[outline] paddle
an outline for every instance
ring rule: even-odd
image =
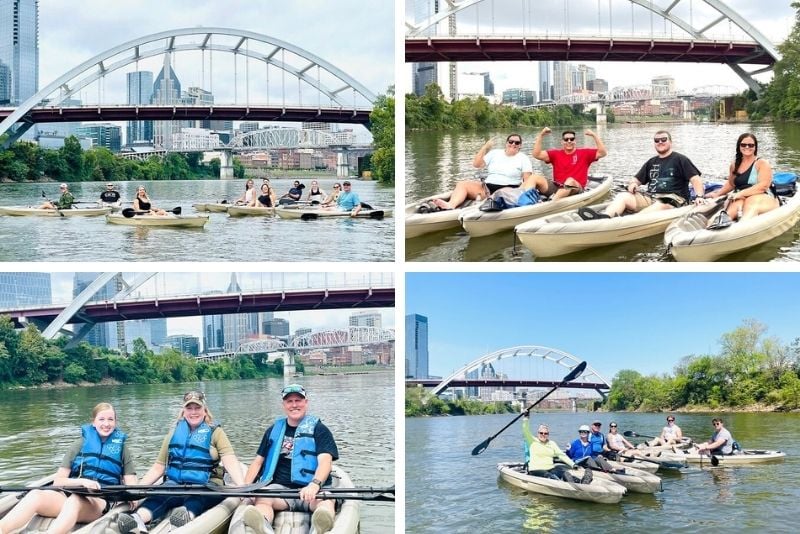
[[[122,215],[126,218],[131,218],[138,214],[147,214],[151,212],[147,211],[138,211],[133,208],[126,208],[121,211]],[[182,211],[182,209],[179,205],[171,210],[164,210],[168,213],[173,213],[178,216]]]
[[[55,210],[61,217],[65,217],[64,213],[57,207],[55,203],[48,198],[44,190],[42,190],[41,193],[42,197],[48,202],[52,205],[53,205]]]
[[[640,437],[650,439],[655,439],[655,436],[652,436],[639,434],[633,431],[626,431],[622,434],[626,437]]]
[[[476,446],[471,453],[474,456],[481,454],[489,446],[490,442],[520,418],[524,415],[528,414],[532,409],[560,387],[573,380],[579,376],[583,372],[587,364],[584,360],[574,368],[564,377],[562,381],[517,416],[499,431]]]
[[[662,467],[673,469],[678,469],[685,468],[686,464],[681,462],[663,461],[656,461],[648,459],[643,457],[635,456],[630,456],[619,454],[618,453],[617,457],[635,461],[639,461],[653,463],[658,465]]]

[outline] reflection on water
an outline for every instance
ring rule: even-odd
[[[672,133],[673,149],[688,156],[702,172],[705,180],[717,181],[726,178],[728,166],[735,156],[735,142],[739,134],[751,130],[759,139],[759,156],[768,159],[777,170],[800,170],[800,124],[790,123],[749,125],[741,124],[688,123],[661,125],[641,125],[613,124],[596,128],[609,151],[608,156],[592,165],[592,173],[612,174],[619,185],[626,184],[647,159],[655,154],[652,140],[653,132],[663,127]],[[622,244],[583,251],[555,258],[537,259],[523,246],[514,243],[513,232],[509,231],[483,238],[472,239],[461,228],[406,240],[406,259],[413,261],[670,261],[664,254],[663,235]],[[472,159],[486,139],[492,136],[505,137],[509,132],[495,131],[482,133],[410,132],[406,134],[406,203],[451,189],[457,181],[475,178],[477,170],[472,167]],[[767,243],[727,257],[722,261],[800,261],[800,224],[794,229]],[[523,140],[523,151],[529,155],[539,128],[520,130]],[[534,160],[534,171],[552,177],[551,166]],[[545,138],[546,148],[560,145],[556,134]],[[592,140],[583,139],[579,133],[580,146],[593,146]]]
[[[337,218],[326,218],[314,221],[287,220],[276,217],[229,217],[224,213],[211,213],[208,223],[202,228],[154,228],[108,224],[103,217],[18,217],[0,216],[0,261],[394,261],[394,216],[382,220]],[[143,182],[155,206],[170,209],[180,206],[184,215],[194,214],[193,203],[237,199],[244,189],[244,180],[197,180]],[[42,189],[55,189],[55,184],[0,184],[0,205],[30,205],[37,202]],[[395,190],[370,181],[353,181],[353,189],[363,201],[377,207],[393,208]],[[84,182],[72,184],[71,189],[78,200],[93,200],[97,198],[105,183]],[[140,182],[124,182],[117,185],[124,201],[132,199]],[[291,180],[273,180],[272,185],[280,195],[287,191]],[[335,179],[320,179],[320,188],[330,192]]]

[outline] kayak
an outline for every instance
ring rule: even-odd
[[[730,455],[714,455],[719,462],[719,466],[741,465],[744,464],[763,463],[782,460],[787,455],[783,452],[774,450],[743,449]],[[688,462],[693,463],[711,463],[711,457],[708,455],[700,455],[696,448],[684,452],[684,457]]]
[[[104,202],[102,201],[98,202],[98,206],[101,207],[111,208],[111,212],[116,212],[121,211],[122,207],[122,202],[123,201],[119,200],[115,202]]]
[[[480,204],[480,199],[476,201],[468,200],[458,209],[421,212],[419,208],[428,209],[429,203],[435,199],[449,200],[452,191],[427,197],[407,205],[405,209],[405,238],[410,239],[426,234],[460,227],[459,218],[463,211],[471,206]]]
[[[345,500],[337,511],[334,520],[334,526],[329,532],[333,534],[354,534],[360,531],[360,506],[357,500]],[[284,511],[278,512],[273,522],[273,528],[276,534],[309,534],[311,526],[310,518],[311,514],[303,512],[295,512]],[[233,515],[228,532],[232,534],[254,534],[253,530],[244,524],[243,517],[247,504],[240,504]],[[344,470],[334,465],[332,470],[333,488],[354,488],[352,481]]]
[[[235,206],[229,206],[227,212],[230,217],[251,216],[274,216],[275,212],[275,207]]]
[[[637,445],[636,448],[640,450],[644,449],[659,450],[673,450],[671,451],[686,449],[690,448],[693,444],[692,438],[687,437],[682,437],[680,442],[675,444],[669,445],[650,445],[650,442],[646,441]]]
[[[473,237],[480,237],[494,234],[502,231],[511,229],[520,224],[530,220],[582,207],[597,202],[610,192],[613,182],[612,176],[606,176],[602,178],[594,178],[588,182],[588,188],[582,193],[553,201],[549,201],[497,211],[481,211],[478,206],[465,209],[459,217],[462,227]]]
[[[675,452],[671,450],[667,450],[656,448],[647,448],[645,449],[637,449],[638,455],[651,462],[655,462],[659,464],[659,468],[664,468],[671,469],[686,467],[687,465],[687,461],[684,452]]]
[[[363,209],[354,217],[350,216],[350,211],[333,208],[326,208],[302,206],[280,206],[273,209],[279,217],[286,219],[292,219],[315,220],[321,218],[343,217],[352,218],[380,219],[391,216],[391,210],[387,209]]]
[[[583,220],[576,209],[571,211],[533,220],[516,226],[515,233],[521,243],[537,257],[543,258],[561,255],[594,247],[609,245],[631,241],[663,233],[670,223],[691,211],[693,206],[689,205],[679,208],[629,214],[617,217]],[[611,202],[590,206],[596,212],[602,212]]]
[[[497,465],[500,479],[510,484],[530,492],[566,498],[599,503],[612,504],[618,503],[627,491],[625,487],[613,481],[595,477],[590,484],[573,483],[537,476],[529,475],[524,465],[519,463],[504,462]]]
[[[616,468],[624,468],[631,467],[651,474],[655,474],[659,468],[658,464],[636,460],[632,460],[624,458],[620,458],[616,461],[607,460],[609,464]]]
[[[626,465],[624,466],[613,466],[616,472],[607,472],[599,470],[593,470],[593,477],[612,481],[625,487],[628,491],[636,493],[654,493],[662,490],[661,478],[649,472]]]
[[[123,225],[157,227],[203,227],[208,221],[209,215],[176,215],[168,213],[165,215],[136,215],[129,218],[119,214],[109,214],[105,216],[108,223]]]
[[[107,207],[93,207],[81,208],[75,207],[67,209],[46,209],[35,207],[13,206],[7,206],[5,207],[0,207],[0,215],[19,216],[40,216],[55,217],[76,216],[89,217],[105,215],[111,212],[113,208]]]
[[[770,240],[788,231],[795,226],[800,219],[800,195],[796,194],[791,197],[781,197],[786,201],[778,208],[743,221],[737,221],[725,228],[713,230],[707,229],[708,223],[722,207],[721,203],[715,206],[717,210],[707,213],[688,214],[672,223],[665,232],[664,241],[668,250],[677,261],[713,261],[732,253],[750,248]]]
[[[222,213],[227,212],[231,204],[225,203],[197,203],[192,205],[196,211],[209,212],[213,212]]]

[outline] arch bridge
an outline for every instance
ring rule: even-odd
[[[450,0],[438,3],[438,11],[417,12],[406,23],[406,62],[477,61],[645,61],[718,63],[727,65],[755,92],[762,90],[752,76],[770,70],[781,57],[774,44],[743,16],[720,0],[675,0],[660,2],[649,0],[630,0],[626,2],[598,1],[595,8],[586,9],[587,3],[576,3],[569,0],[542,2],[534,0]],[[746,71],[743,65],[756,65],[754,70]],[[575,16],[576,7],[581,10],[580,16]]]
[[[344,71],[318,56],[296,45],[262,34],[244,30],[218,27],[206,28],[199,27],[168,30],[134,39],[98,54],[63,74],[13,110],[6,110],[4,120],[0,124],[0,136],[17,123],[22,123],[3,146],[8,146],[36,122],[147,120],[274,120],[366,123],[376,97],[372,92]],[[203,89],[213,94],[214,57],[222,54],[233,63],[233,103],[225,105],[202,101],[194,105],[168,99],[139,105],[109,105],[104,98],[105,79],[111,74],[122,69],[134,72],[139,71],[140,63],[163,56],[165,69],[171,68],[175,54],[200,53],[200,66]],[[84,88],[97,85],[97,104],[76,106],[61,105],[72,98],[83,94]],[[230,64],[217,65],[218,76],[230,76]],[[242,69],[244,81],[239,80]]]
[[[433,388],[431,392],[435,395],[439,395],[449,387],[472,385],[472,386],[487,385],[512,387],[531,386],[553,386],[559,383],[561,378],[582,362],[579,358],[560,350],[541,346],[527,345],[508,348],[485,354],[468,363],[440,381]],[[469,376],[478,373],[488,365],[510,359],[531,360],[537,360],[554,364],[549,367],[552,372],[554,368],[560,373],[558,380],[546,380],[526,378],[513,380],[508,377],[490,377],[498,380],[489,380],[482,384],[484,377],[473,377]],[[588,364],[583,372],[571,382],[562,387],[567,388],[593,389],[603,397],[610,389],[612,385]],[[503,379],[509,384],[500,384]]]

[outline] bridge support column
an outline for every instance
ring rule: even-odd
[[[598,107],[596,115],[596,125],[607,125],[607,116],[605,110],[605,106],[603,102],[599,100]]]
[[[233,157],[232,152],[225,150],[221,150],[220,171],[220,180],[229,180],[234,179],[234,174],[232,162]]]
[[[293,354],[287,354],[285,359],[283,368],[284,378],[292,378],[296,374],[296,370],[294,356]]]
[[[337,161],[337,165],[336,174],[338,178],[346,178],[350,176],[349,160],[347,147],[341,146],[332,147],[336,153]]]
[[[685,120],[694,120],[694,113],[691,107],[691,101],[688,97],[682,100],[682,118]]]

